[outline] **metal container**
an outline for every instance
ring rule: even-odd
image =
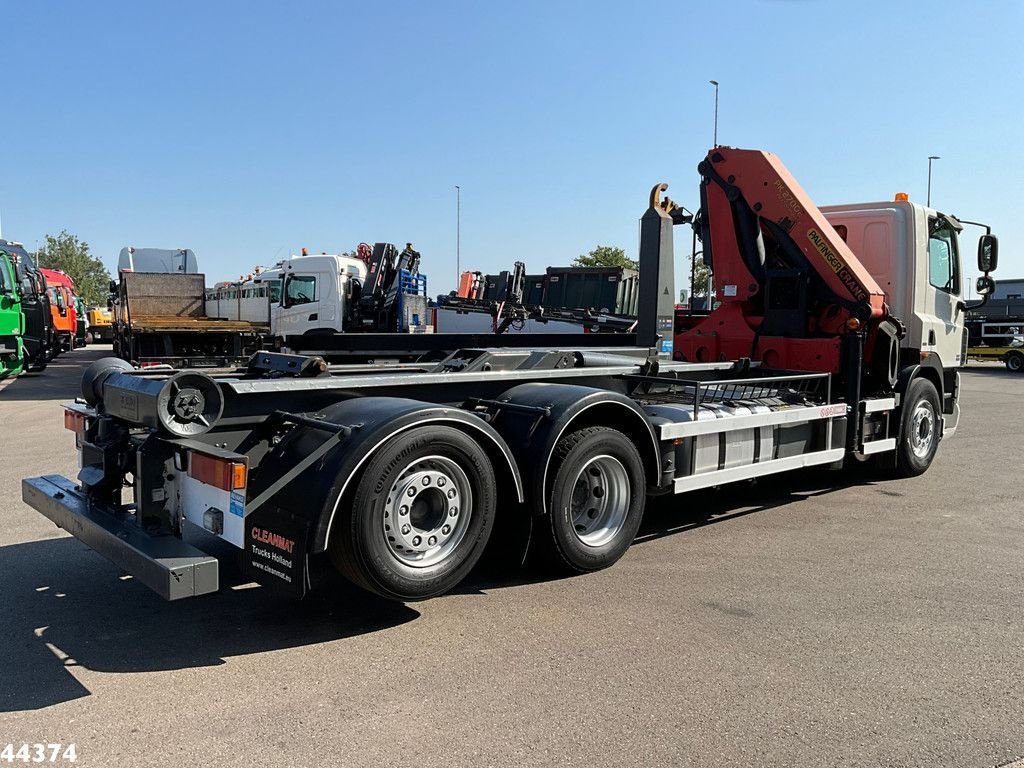
[[[601,313],[618,314],[628,314],[621,311],[625,298],[625,293],[621,285],[624,279],[637,274],[633,271],[618,267],[548,267],[547,272],[547,290],[545,295],[544,306],[551,308],[578,309],[590,309]]]

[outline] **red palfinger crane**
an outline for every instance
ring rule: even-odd
[[[899,321],[891,318],[882,289],[776,156],[764,151],[716,147],[697,168],[701,175],[701,215],[698,220],[705,264],[712,268],[719,308],[675,336],[674,349],[677,359],[703,362],[748,357],[762,361],[767,367],[839,373],[844,338],[854,333],[863,341],[865,357],[873,355],[879,333],[887,337],[884,352],[891,353],[901,332]]]

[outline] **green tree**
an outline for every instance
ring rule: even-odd
[[[598,245],[586,255],[580,255],[573,261],[572,266],[583,267],[608,266],[637,270],[638,262],[628,258],[623,248]]]
[[[100,259],[91,255],[88,243],[62,229],[59,235],[46,235],[46,243],[37,253],[38,266],[65,271],[74,283],[77,291],[88,305],[105,305],[108,294],[110,275]]]
[[[693,293],[695,297],[701,297],[709,295],[712,287],[711,282],[712,275],[711,270],[704,262],[702,257],[698,257],[694,267],[693,280]]]

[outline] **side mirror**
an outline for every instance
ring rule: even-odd
[[[118,282],[114,280],[110,280],[108,288],[109,289],[109,293],[113,294],[118,292]]]
[[[996,236],[990,234],[986,234],[979,237],[978,250],[978,270],[986,274],[996,270],[998,261],[998,240]]]
[[[987,296],[994,292],[996,287],[995,280],[987,275],[985,275],[977,278],[975,289],[979,296]]]

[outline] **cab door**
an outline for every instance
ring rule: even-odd
[[[958,243],[958,229],[943,216],[928,218],[928,259],[921,346],[922,350],[937,354],[945,368],[956,367],[961,364],[965,304],[962,300],[962,271]]]
[[[21,305],[25,323],[23,341],[26,351],[26,355],[32,363],[39,364],[47,359],[52,340],[52,320],[50,307],[45,290],[41,286],[41,278],[37,272],[35,277],[26,270],[19,270],[20,274],[19,286],[21,298]]]
[[[321,305],[321,282],[315,272],[294,272],[289,269],[285,272],[280,305],[277,315],[278,327],[275,331],[275,335],[283,337],[300,335],[320,329]]]

